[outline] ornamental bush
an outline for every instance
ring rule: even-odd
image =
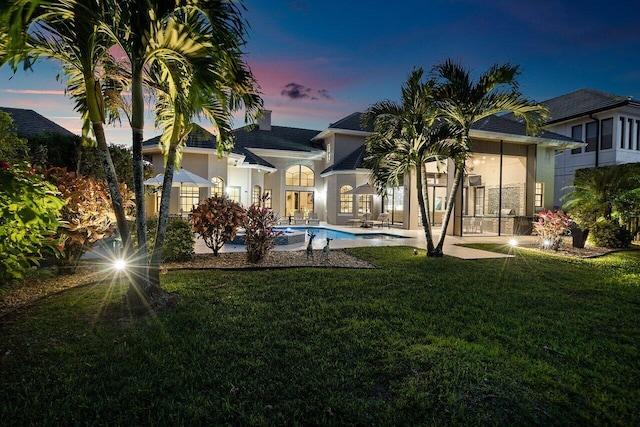
[[[56,188],[44,180],[44,177],[24,162],[12,165],[7,162],[0,162],[0,278],[2,282],[13,280],[22,279],[29,268],[39,263],[45,249],[57,250],[57,241],[53,238],[59,225],[58,216],[65,203],[57,195]]]
[[[627,248],[631,243],[633,239],[631,232],[624,227],[620,225],[615,221],[610,221],[602,220],[593,224],[590,230],[589,238],[589,242],[596,247],[617,248]]]
[[[163,261],[187,261],[193,259],[194,253],[195,237],[190,223],[180,218],[171,218],[168,222],[163,247]]]
[[[244,210],[237,202],[223,197],[214,196],[207,199],[193,210],[190,219],[193,225],[193,230],[205,243],[213,252],[216,257],[220,250],[226,242],[232,240],[236,234],[238,229],[243,225]]]
[[[543,210],[536,214],[537,218],[533,223],[533,231],[539,238],[540,247],[544,249],[552,249],[556,251],[558,250],[562,242],[562,236],[568,233],[571,225],[571,221],[567,215],[561,210]]]
[[[62,255],[58,260],[58,274],[70,274],[75,272],[77,264],[84,253],[91,248],[96,241],[111,236],[117,228],[117,221],[113,210],[108,187],[103,181],[69,172],[64,168],[49,168],[45,173],[46,180],[55,186],[59,192],[66,205],[61,211],[61,222],[57,233],[63,245],[61,250]],[[121,191],[127,210],[133,209],[133,203],[127,195],[126,184],[121,184]]]
[[[277,214],[270,209],[262,206],[269,196],[263,196],[259,205],[252,204],[246,211],[244,218],[244,226],[246,233],[245,239],[247,252],[248,261],[254,263],[260,262],[273,246],[273,239],[283,233],[274,229],[279,219]]]

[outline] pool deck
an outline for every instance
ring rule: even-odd
[[[407,230],[391,227],[378,228],[378,227],[366,229],[362,228],[329,225],[321,222],[319,226],[350,233],[361,234],[391,234],[406,237],[397,239],[365,239],[343,240],[331,240],[330,245],[331,249],[339,249],[368,246],[405,246],[424,250],[426,246],[426,239],[422,230]],[[508,258],[512,255],[498,253],[463,247],[458,245],[468,243],[499,243],[507,245],[512,236],[469,236],[461,237],[447,235],[443,249],[445,256],[451,256],[467,260],[497,258]],[[274,246],[274,251],[291,251],[306,250],[306,243],[279,245]],[[246,250],[244,245],[235,245],[225,244],[220,252],[242,252]],[[205,245],[202,239],[196,239],[195,253],[211,253],[210,249]],[[326,241],[314,241],[314,250],[322,250]],[[536,238],[530,236],[517,236],[519,241],[531,241]],[[439,236],[439,230],[436,230],[435,241]],[[296,227],[304,230],[304,227]]]

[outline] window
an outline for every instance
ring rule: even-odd
[[[536,182],[535,185],[534,204],[536,208],[542,208],[543,206],[544,187],[544,183],[538,182]]]
[[[619,121],[620,129],[620,148],[624,149],[625,147],[625,128],[626,120],[624,117],[620,117]]]
[[[582,129],[582,125],[572,126],[572,139],[580,141],[584,141],[583,138]],[[572,155],[573,154],[580,154],[582,151],[582,147],[578,148],[576,148],[571,150]]]
[[[270,189],[266,189],[265,188],[264,193],[265,198],[263,207],[270,209],[272,209],[272,190]]]
[[[611,149],[613,146],[613,117],[608,119],[602,120],[601,125],[601,150],[607,149]]]
[[[484,215],[484,207],[485,191],[485,187],[474,187],[474,212],[476,216],[480,215]]]
[[[636,120],[636,150],[640,151],[640,120]]]
[[[213,196],[217,196],[221,197],[224,196],[224,180],[220,177],[215,177],[210,180],[213,185],[211,188],[210,194],[213,198]]]
[[[330,164],[331,162],[331,143],[328,143],[326,147],[326,164]]]
[[[190,187],[184,186],[180,188],[180,207],[181,213],[186,214],[191,212],[193,207],[199,204],[199,187]]]
[[[634,149],[633,148],[633,119],[629,118],[628,121],[628,135],[627,148],[630,150]]]
[[[586,144],[587,142],[586,152],[594,151],[597,149],[598,127],[598,122],[591,122],[586,124]]]
[[[301,165],[295,165],[286,170],[286,180],[285,184],[288,186],[314,187],[314,173],[309,167]]]
[[[261,204],[261,187],[257,185],[253,186],[251,202],[252,204],[257,206]]]
[[[241,204],[241,187],[239,186],[229,186],[231,187],[227,187],[227,196],[229,199]]]
[[[361,213],[370,213],[372,212],[371,207],[372,209],[372,196],[369,194],[366,194],[362,195],[358,195],[358,212]]]
[[[353,195],[346,193],[354,188],[349,185],[345,185],[340,187],[340,208],[339,213],[353,213]]]

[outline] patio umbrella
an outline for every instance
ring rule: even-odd
[[[177,187],[187,186],[188,187],[211,187],[214,185],[210,181],[182,168],[179,170],[174,171],[172,186]],[[164,181],[164,174],[159,174],[154,177],[144,181],[144,185],[161,186]]]
[[[375,195],[378,193],[375,189],[371,184],[367,183],[366,183],[344,193],[344,194],[363,195]]]

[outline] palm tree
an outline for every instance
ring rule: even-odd
[[[161,139],[161,146],[166,162],[156,238],[150,262],[150,282],[158,284],[163,245],[168,220],[173,172],[176,167],[180,167],[180,153],[192,128],[191,121],[195,116],[204,115],[214,126],[220,154],[231,150],[233,142],[232,113],[245,106],[245,121],[254,119],[262,103],[255,89],[257,85],[250,72],[245,71],[239,53],[228,50],[223,53],[212,51],[206,64],[190,64],[189,70],[181,69],[180,65],[172,70],[173,77],[169,79],[164,78],[160,68],[151,67],[147,80],[156,90],[156,125],[164,130]],[[236,69],[235,73],[220,74],[215,72],[222,69]],[[204,32],[195,32],[201,36]],[[171,84],[178,85],[172,89]]]
[[[385,100],[372,105],[362,114],[362,121],[365,128],[373,128],[373,132],[366,138],[366,155],[363,164],[372,171],[372,180],[380,195],[388,185],[397,186],[402,178],[415,171],[417,179],[417,193],[420,211],[423,219],[422,223],[426,239],[427,256],[433,256],[434,245],[428,206],[428,194],[425,190],[427,177],[424,170],[427,161],[439,158],[444,154],[447,146],[444,142],[451,137],[451,131],[446,124],[435,122],[435,106],[433,95],[435,84],[433,80],[423,81],[424,70],[419,68],[412,71],[401,88],[401,103]]]
[[[512,113],[519,119],[525,119],[528,134],[536,134],[547,115],[546,108],[526,98],[519,92],[517,78],[519,74],[519,67],[508,64],[494,64],[475,81],[471,79],[469,70],[449,59],[435,66],[432,73],[437,83],[434,92],[436,107],[436,117],[448,124],[455,133],[456,145],[451,147],[449,157],[454,161],[455,171],[453,184],[447,202],[439,241],[435,249],[435,256],[442,256],[446,232],[458,191],[462,183],[466,161],[472,149],[472,142],[469,136],[472,125],[484,118],[500,113]]]
[[[83,134],[85,139],[91,128],[97,143],[99,157],[104,170],[120,235],[127,250],[131,248],[130,235],[121,190],[108,147],[104,130],[105,117],[104,100],[100,80],[100,65],[102,60],[109,56],[108,51],[113,44],[110,38],[99,30],[107,10],[112,10],[115,5],[99,0],[76,1],[72,0],[51,3],[34,1],[14,0],[9,4],[0,18],[0,39],[4,41],[0,46],[0,65],[9,64],[15,72],[21,62],[27,69],[40,56],[59,61],[63,67],[63,73],[67,78],[67,90],[69,95],[76,100],[75,109],[81,113],[84,121]]]
[[[164,78],[171,79],[176,75],[171,72],[177,69],[190,70],[192,64],[213,67],[224,63],[224,68],[210,70],[224,80],[231,81],[233,76],[245,70],[240,68],[233,68],[231,61],[223,62],[211,61],[211,58],[222,57],[230,52],[239,52],[245,36],[245,24],[240,12],[242,3],[222,0],[201,0],[197,2],[186,0],[124,0],[119,3],[121,14],[113,29],[114,38],[126,55],[130,72],[132,145],[134,190],[136,198],[136,225],[138,241],[138,259],[147,260],[145,200],[144,196],[142,148],[145,106],[144,95],[144,77],[147,69],[154,66]],[[138,268],[139,283],[135,293],[150,298],[162,290],[150,282],[146,263]],[[188,15],[197,19],[199,24],[195,27],[182,18]],[[171,89],[179,89],[181,85],[173,82],[167,86]],[[216,55],[209,55],[214,50]],[[193,39],[200,36],[204,38]]]

